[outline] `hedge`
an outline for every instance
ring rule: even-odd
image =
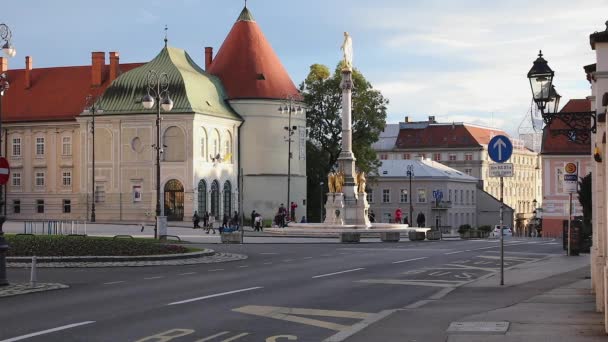
[[[9,244],[9,249],[6,256],[121,256],[157,255],[162,254],[176,254],[189,252],[187,247],[169,244],[162,244],[152,240],[132,239],[117,239],[102,237],[68,236],[57,236],[9,235],[5,237]]]

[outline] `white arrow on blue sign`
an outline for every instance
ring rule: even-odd
[[[502,135],[498,135],[491,139],[488,145],[488,152],[489,156],[494,162],[499,163],[503,163],[511,157],[513,148],[512,144],[508,137]]]

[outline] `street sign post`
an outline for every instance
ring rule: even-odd
[[[489,168],[490,176],[491,177],[513,177],[513,164],[511,163],[498,163],[496,164],[490,164],[490,170]]]
[[[568,244],[567,255],[570,256],[571,254],[571,232],[572,210],[572,201],[573,193],[576,193],[578,190],[578,169],[577,164],[571,162],[566,164],[564,168],[563,191],[569,194],[569,208],[568,231],[567,233],[568,237]]]
[[[502,164],[511,157],[513,149],[513,145],[508,137],[502,135],[498,135],[493,137],[488,144],[488,153],[490,158],[498,164]],[[499,212],[500,218],[499,217],[500,237],[500,254],[501,268],[500,285],[504,285],[504,239],[502,230],[503,222],[503,191],[504,185],[503,180],[504,176],[498,171],[500,179],[500,208]],[[512,175],[512,164],[511,166],[511,177]],[[496,167],[496,168],[500,171],[500,167]]]
[[[0,184],[3,185],[7,183],[9,179],[10,173],[10,167],[7,159],[3,157],[0,157]]]

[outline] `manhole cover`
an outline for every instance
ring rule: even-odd
[[[509,322],[505,321],[500,321],[498,322],[452,322],[446,331],[449,333],[472,334],[505,334],[509,327]]]

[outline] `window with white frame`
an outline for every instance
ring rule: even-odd
[[[97,203],[101,203],[105,202],[105,185],[101,184],[103,185],[96,185],[95,188],[95,202]]]
[[[426,190],[424,189],[417,189],[417,202],[420,203],[426,203],[427,201]]]
[[[367,189],[366,192],[367,199],[368,203],[373,203],[373,190],[371,189]]]
[[[382,202],[385,203],[390,203],[390,189],[383,189],[382,198]]]
[[[65,199],[62,201],[63,205],[63,213],[71,213],[71,200]]]
[[[12,141],[12,156],[16,157],[20,157],[21,155],[21,138],[13,138]]]
[[[43,156],[45,152],[45,141],[44,137],[37,137],[36,140],[36,156]]]
[[[21,173],[19,172],[14,172],[11,175],[12,181],[11,185],[17,187],[21,186]]]
[[[36,171],[35,174],[35,186],[39,187],[43,187],[45,184],[45,172],[43,171]]]
[[[449,154],[449,161],[456,161],[457,159],[457,155],[455,154]]]
[[[433,156],[433,160],[437,161],[441,161],[441,153],[434,153]]]
[[[67,156],[71,156],[72,154],[72,146],[71,137],[67,136],[63,137],[62,138],[62,155]]]
[[[462,190],[460,190],[460,203],[463,204],[464,204],[464,194],[463,196],[464,191]]]
[[[67,170],[66,170],[62,172],[62,183],[64,187],[68,187],[72,185],[72,175],[71,171]]]
[[[470,168],[466,168],[465,170],[465,174],[469,175],[469,177],[472,173],[472,169]]]
[[[401,189],[400,192],[400,202],[403,203],[407,203],[408,201],[408,190],[406,189]]]
[[[45,204],[43,199],[38,199],[40,200],[36,200],[36,203],[37,213],[44,213],[45,209]]]
[[[472,161],[473,159],[473,155],[472,153],[468,153],[466,154],[465,155],[465,161]]]
[[[403,159],[405,160],[409,160],[411,159],[411,155],[409,153],[405,153],[404,155],[403,153]]]

